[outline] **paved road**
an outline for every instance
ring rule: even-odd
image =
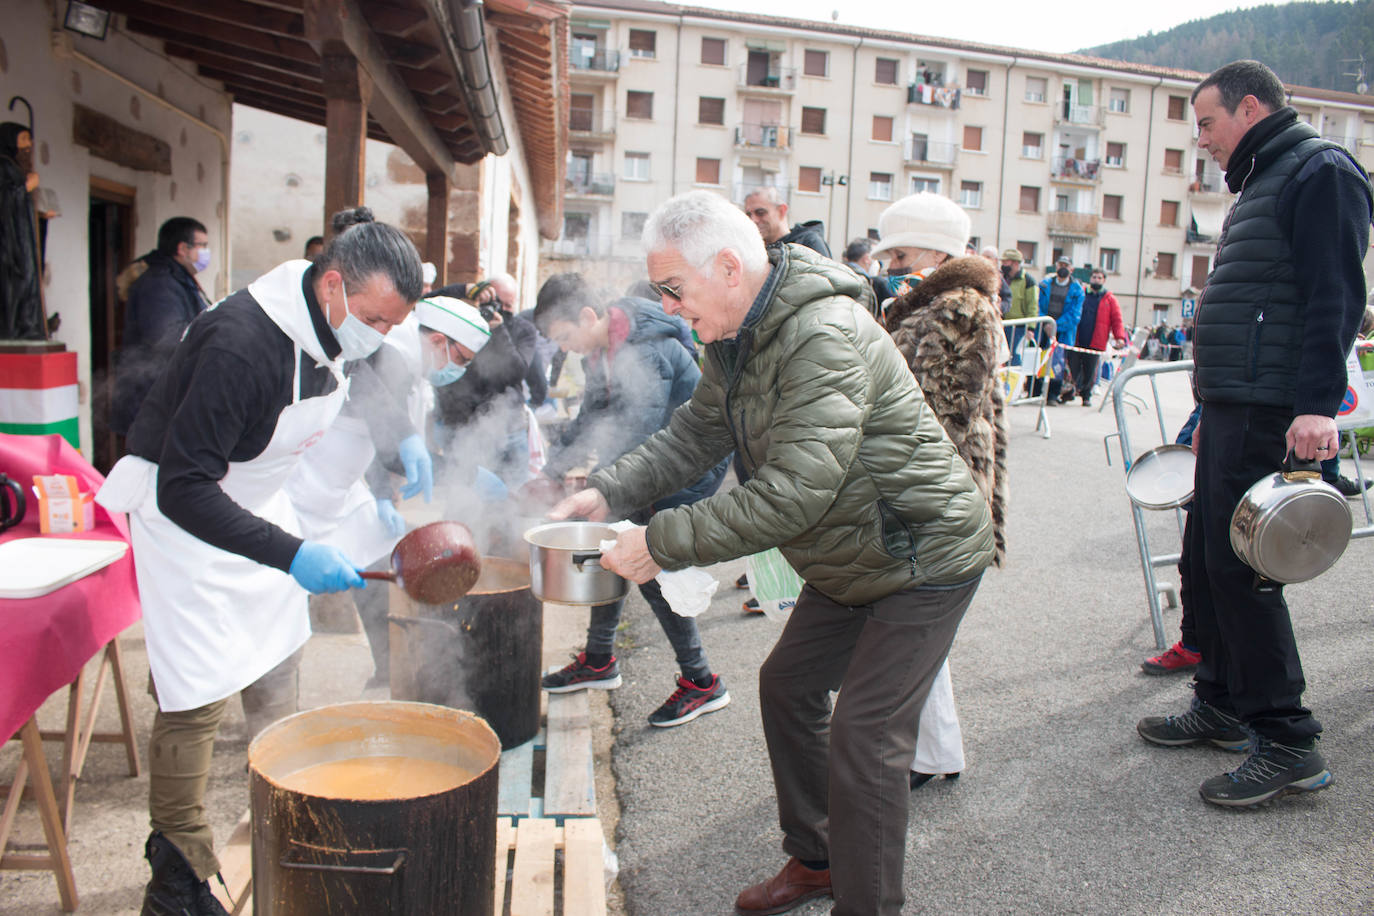
[[[1241,758],[1215,749],[1158,749],[1144,744],[1133,731],[1139,716],[1182,711],[1190,698],[1184,679],[1146,677],[1137,665],[1154,647],[1120,463],[1107,467],[1101,438],[1116,428],[1111,413],[1074,405],[1052,409],[1053,438],[1040,438],[1031,408],[1012,410],[1008,565],[986,576],[954,646],[951,662],[969,767],[959,782],[935,781],[913,794],[905,879],[909,913],[945,914],[1286,912],[1319,914],[1374,913],[1374,616],[1369,595],[1374,542],[1358,540],[1323,578],[1287,590],[1309,685],[1307,700],[1327,729],[1322,746],[1336,779],[1331,789],[1252,812],[1215,810],[1196,795],[1201,780],[1238,764]],[[755,672],[779,632],[775,623],[742,613],[731,585],[743,562],[717,567],[723,589],[701,620],[706,650],[732,692],[731,706],[677,729],[650,729],[644,718],[673,688],[674,667],[670,648],[641,600],[635,595],[621,653],[625,684],[611,696],[618,723],[613,758],[622,811],[618,836],[621,876],[631,916],[723,916],[740,889],[775,872],[784,860],[758,710]],[[1160,379],[1166,420],[1172,434],[1192,407],[1182,374]],[[1159,553],[1178,544],[1171,514],[1151,517]],[[1160,442],[1148,414],[1131,425],[1137,452]],[[1169,639],[1177,638],[1178,611],[1165,611]],[[814,903],[796,913],[826,914],[829,904]]]

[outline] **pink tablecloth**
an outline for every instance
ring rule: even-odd
[[[119,560],[102,570],[41,597],[28,599],[0,599],[0,739],[9,739],[52,693],[73,681],[86,662],[107,643],[141,616],[131,551]],[[36,503],[29,488],[34,474],[69,474],[77,477],[83,490],[97,491],[103,479],[61,436],[0,435],[0,472],[20,481],[28,491],[30,507],[24,522],[0,535],[0,542],[15,538],[40,536]],[[129,542],[124,516],[112,517],[97,505],[95,531],[44,537],[119,540]]]

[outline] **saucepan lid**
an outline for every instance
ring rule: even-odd
[[[1189,445],[1165,444],[1145,452],[1136,459],[1126,476],[1126,488],[1128,496],[1134,504],[1146,509],[1161,510],[1181,507],[1193,498],[1196,459]]]

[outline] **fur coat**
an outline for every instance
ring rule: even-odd
[[[990,504],[995,532],[997,566],[1002,564],[1005,552],[1004,528],[1007,498],[1006,452],[1008,439],[1004,394],[996,377],[1001,343],[1005,338],[997,302],[1001,277],[996,267],[979,256],[949,259],[904,296],[889,305],[884,323],[924,393],[926,400],[972,473],[973,480]]]

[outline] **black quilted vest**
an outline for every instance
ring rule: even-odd
[[[1303,297],[1296,281],[1291,246],[1278,217],[1279,195],[1310,157],[1328,149],[1342,148],[1321,138],[1311,126],[1298,120],[1261,145],[1250,162],[1237,167],[1250,170],[1223,227],[1216,258],[1195,318],[1194,358],[1196,391],[1206,401],[1291,407],[1295,399],[1297,370],[1303,334]]]

